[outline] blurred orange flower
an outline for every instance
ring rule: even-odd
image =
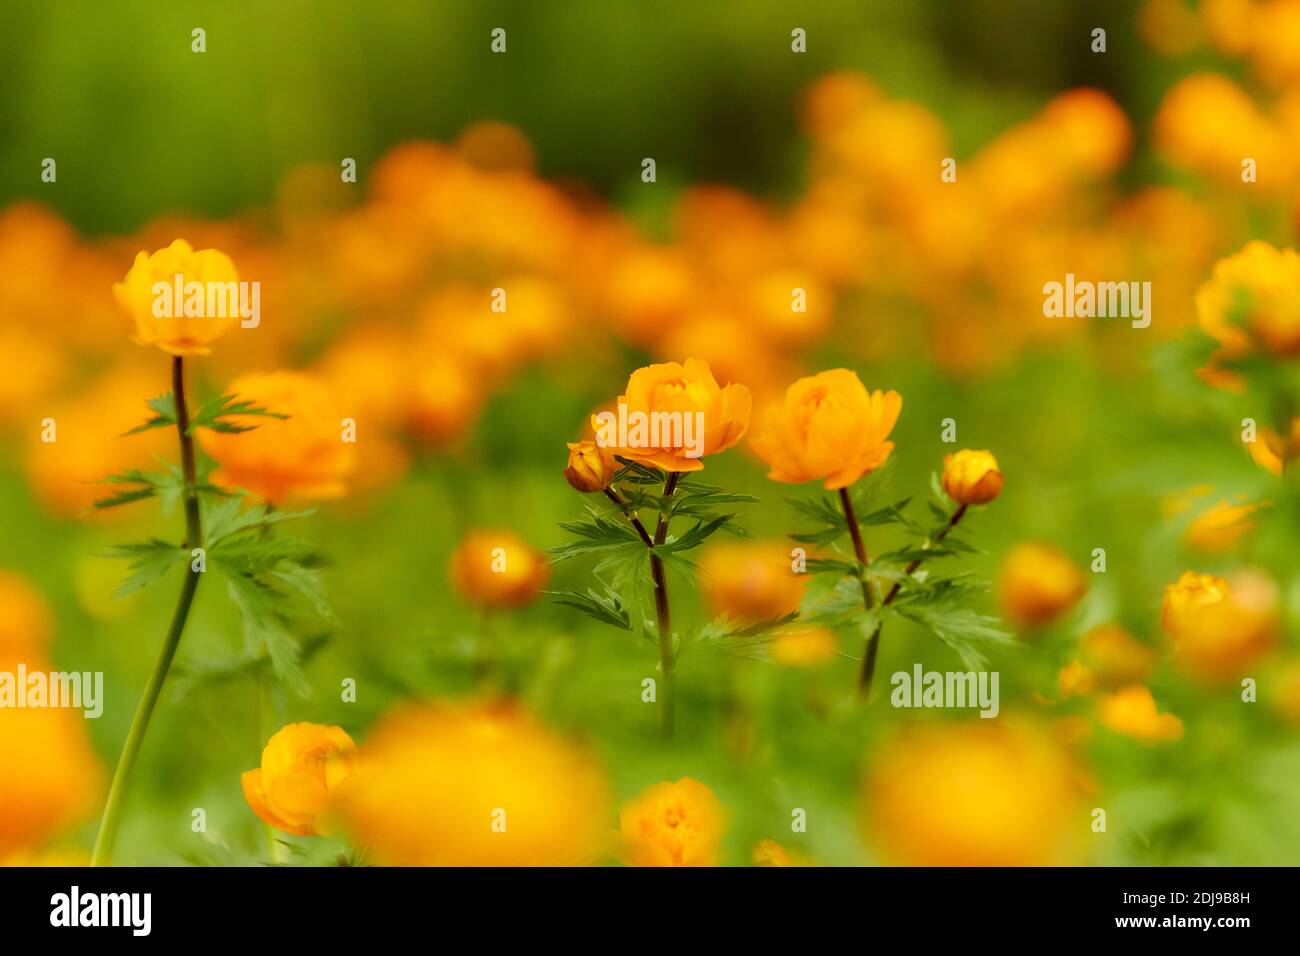
[[[895,735],[873,758],[866,773],[864,787],[867,834],[891,864],[915,866],[1041,866],[1080,863],[1080,834],[1087,832],[1079,800],[1079,769],[1067,752],[1048,735],[1026,726],[977,720],[973,722],[940,722],[912,726]]]
[[[718,866],[721,841],[726,827],[726,817],[721,803],[710,788],[689,777],[684,777],[674,782],[661,782],[651,786],[623,806],[620,816],[620,827],[624,845],[624,859],[629,866],[680,867]]]
[[[1197,315],[1202,329],[1221,344],[1217,358],[1230,360],[1244,356],[1259,347],[1280,357],[1290,357],[1300,354],[1300,255],[1291,249],[1278,250],[1263,241],[1250,241],[1240,252],[1216,262],[1212,277],[1196,294]]]
[[[354,444],[344,440],[344,422],[327,387],[320,379],[302,372],[284,371],[240,376],[227,387],[227,393],[287,418],[235,415],[224,419],[238,426],[251,426],[251,430],[231,434],[202,429],[197,433],[202,448],[218,462],[219,468],[211,478],[219,485],[240,489],[274,504],[293,498],[325,499],[338,497],[346,493],[346,481],[356,466]]]
[[[590,754],[539,724],[531,715],[512,704],[468,702],[403,705],[382,718],[363,747],[363,769],[341,790],[339,807],[350,834],[383,866],[545,866],[598,863],[605,839],[606,787],[602,772]]]
[[[461,540],[452,556],[450,568],[451,578],[458,591],[470,601],[491,608],[511,608],[525,605],[535,600],[549,575],[545,557],[511,530],[472,530]]]
[[[1166,587],[1161,610],[1161,621],[1179,666],[1197,680],[1212,685],[1233,682],[1247,675],[1245,671],[1273,646],[1277,636],[1279,608],[1277,588],[1269,578],[1256,571],[1241,571],[1229,580],[1213,575],[1187,571],[1174,583]]]
[[[1167,742],[1181,739],[1183,735],[1183,724],[1179,718],[1171,714],[1158,712],[1156,703],[1149,689],[1142,685],[1136,684],[1121,688],[1112,694],[1103,695],[1098,702],[1098,718],[1101,724],[1114,732],[1137,739],[1145,743]]]
[[[896,392],[868,392],[854,372],[846,369],[835,369],[797,380],[788,389],[782,406],[767,410],[762,432],[752,439],[752,448],[770,466],[769,479],[793,484],[822,478],[827,489],[845,488],[886,462],[895,444],[887,439],[901,411],[902,397]]]
[[[1037,628],[1059,617],[1075,605],[1088,589],[1081,571],[1065,553],[1053,545],[1037,542],[1024,542],[1013,547],[1002,564],[999,581],[999,600],[1004,616],[1023,628]]]
[[[339,788],[357,769],[357,749],[349,735],[339,727],[301,722],[287,725],[273,735],[263,749],[260,767],[241,774],[241,786],[248,805],[268,825],[288,833],[299,835],[319,835],[327,832],[325,819],[331,800]]]
[[[699,580],[704,599],[714,615],[724,614],[748,622],[761,622],[780,618],[798,610],[805,590],[806,580],[793,570],[791,547],[782,541],[747,540],[712,544],[702,551],[699,561],[700,571]]]

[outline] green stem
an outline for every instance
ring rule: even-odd
[[[865,607],[868,612],[875,608],[875,596],[866,574],[868,557],[852,503],[850,493],[846,487],[839,489],[840,499],[852,541],[856,558],[863,568],[863,576],[859,578]],[[873,630],[866,643],[858,683],[858,693],[864,701],[868,698],[874,672],[879,640],[879,626]]]
[[[661,704],[662,734],[665,740],[671,740],[674,730],[674,681],[673,668],[674,662],[672,628],[664,564],[652,546],[651,551],[651,570],[654,583],[660,653],[661,684],[658,697]],[[661,511],[652,544],[657,547],[665,543],[669,522],[666,511]],[[665,506],[674,493],[680,477],[680,473],[670,473],[665,483],[664,494]]]
[[[154,709],[156,705],[181,638],[202,572],[194,570],[192,561],[186,564],[186,576],[158,658],[138,705],[112,779],[92,857],[92,866],[107,866],[111,863],[131,776]],[[172,365],[173,393],[181,452],[186,523],[186,537],[183,547],[188,550],[202,546],[202,531],[197,493],[194,443],[189,431],[188,409],[185,401],[183,359],[174,355]]]

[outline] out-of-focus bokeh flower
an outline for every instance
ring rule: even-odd
[[[774,632],[769,645],[769,656],[775,663],[795,667],[808,667],[827,663],[835,658],[838,648],[838,642],[834,632],[827,628],[817,627],[808,627]]]
[[[1138,683],[1117,689],[1114,693],[1102,695],[1098,701],[1098,720],[1105,727],[1115,732],[1149,744],[1179,740],[1183,735],[1183,725],[1180,719],[1172,714],[1159,712],[1153,696],[1148,688]]]
[[[941,482],[944,492],[954,501],[962,505],[983,504],[995,499],[1003,488],[1004,479],[995,457],[989,451],[964,449],[945,456]]]
[[[854,371],[834,368],[797,381],[788,388],[783,404],[766,411],[761,432],[752,439],[752,448],[770,466],[769,479],[794,484],[823,478],[826,489],[844,488],[884,464],[895,446],[888,438],[901,410],[902,398],[895,390],[868,392]]]
[[[1281,475],[1289,463],[1300,456],[1300,417],[1295,417],[1291,419],[1290,432],[1285,438],[1275,430],[1269,427],[1260,428],[1254,442],[1247,443],[1247,449],[1254,461],[1261,467],[1275,475]]]
[[[647,366],[632,373],[624,394],[618,398],[619,409],[601,411],[592,418],[598,441],[621,456],[672,472],[690,472],[703,469],[703,457],[724,451],[741,440],[749,426],[751,411],[751,395],[745,386],[733,383],[722,388],[718,385],[706,361],[691,358],[682,363],[671,362]],[[628,422],[627,446],[623,446],[618,423],[623,417],[624,405]],[[633,416],[643,416],[647,426],[642,437],[634,430]],[[686,441],[688,427],[696,445],[693,450]],[[674,421],[668,416],[676,416],[679,423],[666,427],[661,423]],[[696,430],[696,421],[703,423],[703,435]],[[653,431],[649,423],[659,423]]]
[[[723,806],[709,787],[689,777],[684,777],[674,782],[664,781],[651,786],[623,806],[620,815],[620,826],[624,849],[624,860],[628,865],[664,867],[675,866],[697,867],[718,865],[721,841],[726,828],[726,816]]]
[[[751,865],[759,867],[788,867],[811,866],[813,862],[806,856],[796,851],[791,851],[769,838],[764,838],[754,845],[751,851]]]
[[[1078,787],[1080,771],[1071,756],[1048,735],[1025,725],[978,721],[946,722],[911,726],[884,744],[867,768],[864,787],[867,838],[891,864],[919,866],[1040,866],[1080,863],[1080,835],[1086,832],[1086,815],[1082,814]]]
[[[351,737],[340,727],[301,722],[287,725],[273,735],[263,749],[260,767],[241,774],[241,786],[248,806],[268,825],[288,833],[299,835],[317,835],[328,832],[327,816],[331,801],[339,788],[358,768],[357,749]]]
[[[713,615],[725,614],[733,618],[749,622],[771,621],[798,611],[805,589],[806,579],[794,571],[790,545],[780,541],[747,540],[711,544],[700,553],[700,589]]]
[[[314,376],[292,370],[241,376],[228,385],[227,393],[286,418],[249,415],[229,415],[225,421],[251,430],[231,433],[201,429],[198,433],[201,447],[218,462],[219,468],[211,478],[218,485],[242,489],[259,498],[277,504],[293,498],[326,499],[342,496],[347,490],[346,480],[356,467],[355,444],[344,440],[344,421],[325,383]]]
[[[1224,499],[1197,515],[1189,524],[1183,536],[1188,548],[1207,553],[1218,553],[1231,550],[1241,539],[1255,529],[1256,523],[1251,517],[1261,506],[1256,503],[1244,503],[1234,504]]]
[[[1058,618],[1075,605],[1088,589],[1081,569],[1062,551],[1053,545],[1040,542],[1023,542],[1013,547],[1003,562],[998,581],[999,602],[1005,616],[1019,626],[1026,628],[1040,627]]]
[[[470,601],[491,608],[515,608],[531,603],[539,594],[548,577],[548,569],[544,555],[531,546],[513,531],[502,529],[482,529],[469,532],[460,542],[452,556],[450,567],[451,580],[460,594]]]
[[[600,767],[586,750],[553,733],[516,705],[478,702],[403,705],[381,718],[362,748],[363,769],[342,790],[338,806],[348,830],[378,864],[406,866],[540,866],[592,864],[600,861],[606,837],[606,786]]]
[[[1281,357],[1293,357],[1300,353],[1300,255],[1290,249],[1278,250],[1264,241],[1250,241],[1240,252],[1216,262],[1211,279],[1196,294],[1197,315],[1202,329],[1220,343],[1217,359],[1230,361],[1260,349]]]
[[[1242,571],[1227,579],[1213,575],[1187,571],[1174,583],[1166,587],[1161,610],[1161,621],[1179,667],[1196,679],[1210,685],[1227,684],[1249,675],[1247,669],[1274,645],[1278,628],[1279,600],[1276,585],[1267,577],[1257,571]]]
[[[564,478],[576,490],[583,493],[603,492],[608,486],[611,479],[618,470],[618,464],[611,452],[595,441],[585,440],[580,442],[567,444],[569,452],[568,464],[564,470]]]
[[[1155,666],[1157,655],[1153,649],[1141,643],[1125,629],[1115,624],[1103,624],[1090,629],[1080,640],[1077,652],[1081,661],[1100,684],[1105,687],[1116,687],[1140,682],[1146,679]]]
[[[53,630],[53,618],[46,601],[25,578],[16,572],[0,569],[0,661],[9,663],[44,660],[48,652]]]
[[[239,277],[229,257],[214,249],[195,250],[186,240],[178,239],[153,254],[141,250],[123,281],[112,286],[115,300],[134,322],[135,340],[138,344],[156,346],[173,355],[209,355],[212,343],[240,322]],[[220,285],[224,306],[207,311],[216,304],[209,291],[209,284]],[[203,304],[198,308],[187,287],[191,283],[200,283]],[[168,290],[160,297],[154,288],[159,282]],[[175,293],[178,282],[181,292],[179,298]]]

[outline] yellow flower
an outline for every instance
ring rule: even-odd
[[[209,355],[211,344],[241,321],[237,291],[239,279],[231,260],[216,249],[194,250],[186,240],[177,239],[171,245],[152,254],[141,250],[123,281],[113,285],[114,297],[123,310],[135,321],[135,342],[142,345],[155,345],[174,356]],[[220,304],[208,296],[209,283],[220,284],[225,303],[220,315],[206,315],[208,301]],[[190,283],[201,283],[203,306],[199,309],[192,308],[185,286]],[[178,274],[183,296],[177,301],[174,292]],[[155,291],[156,282],[166,287],[165,295]],[[196,311],[206,314],[186,314]]]
[[[241,786],[247,803],[262,820],[274,828],[296,835],[319,835],[327,832],[324,823],[331,801],[341,785],[357,768],[357,749],[350,736],[339,727],[302,722],[287,725],[272,736],[262,752],[261,767],[242,773]]]
[[[993,455],[989,451],[964,449],[953,454],[945,455],[942,485],[944,492],[954,501],[961,505],[984,504],[997,498],[1003,486],[1003,476]]]
[[[1188,571],[1166,588],[1161,611],[1162,624],[1173,648],[1175,660],[1182,669],[1201,682],[1212,685],[1234,682],[1244,676],[1248,667],[1259,659],[1275,642],[1278,626],[1278,593],[1272,581],[1258,572],[1242,571],[1230,579]]]
[[[1211,279],[1196,294],[1197,315],[1202,329],[1220,343],[1219,357],[1229,360],[1248,354],[1258,346],[1277,356],[1294,357],[1300,354],[1300,256],[1292,249],[1279,250],[1264,242],[1250,241],[1240,252],[1216,262]]]
[[[791,852],[770,838],[764,838],[753,847],[751,853],[751,865],[758,867],[800,867],[813,865],[811,861],[804,855],[797,852]]]
[[[350,834],[382,865],[415,866],[527,866],[582,865],[598,862],[605,837],[606,789],[601,770],[587,751],[555,735],[518,707],[506,704],[465,702],[404,705],[383,717],[363,747],[363,768],[340,793],[339,810]]]
[[[793,484],[823,478],[825,488],[833,490],[849,486],[861,476],[885,464],[895,444],[887,439],[901,411],[902,399],[898,392],[867,391],[853,371],[835,368],[794,382],[788,389],[782,406],[767,411],[762,432],[751,441],[755,452],[770,466],[769,479]]]
[[[1184,539],[1188,547],[1198,551],[1214,553],[1230,550],[1243,536],[1255,529],[1255,523],[1249,518],[1260,506],[1254,503],[1232,504],[1225,499],[1204,511],[1193,520],[1186,529]]]
[[[1156,662],[1156,652],[1141,643],[1119,625],[1105,624],[1093,628],[1080,639],[1079,652],[1081,660],[1098,682],[1103,686],[1114,687],[1141,682],[1149,675]]]
[[[585,493],[602,492],[607,488],[611,479],[618,470],[618,464],[611,453],[594,441],[583,441],[575,443],[568,443],[569,455],[568,464],[564,471],[564,475],[569,484],[577,491]]]
[[[1158,712],[1156,703],[1149,689],[1142,685],[1134,684],[1120,689],[1113,694],[1103,695],[1098,702],[1098,718],[1101,724],[1114,732],[1137,739],[1147,744],[1181,739],[1183,732],[1182,720],[1171,714]]]
[[[45,658],[53,629],[52,614],[44,599],[25,578],[14,572],[0,569],[0,662],[37,661]]]
[[[772,660],[782,665],[798,667],[812,666],[826,663],[835,658],[838,644],[835,633],[826,628],[815,627],[778,632],[774,634],[769,645],[769,653]]]
[[[1087,666],[1076,660],[1062,667],[1058,675],[1058,685],[1060,693],[1062,699],[1078,696],[1083,696],[1091,693],[1095,685],[1095,676]]]
[[[620,828],[624,843],[625,862],[629,865],[662,867],[675,866],[717,866],[721,841],[726,827],[725,813],[713,790],[687,776],[675,782],[662,782],[652,785],[621,809]]]
[[[1275,430],[1267,427],[1260,429],[1254,442],[1247,443],[1247,450],[1256,464],[1275,475],[1281,475],[1288,463],[1300,456],[1300,416],[1291,419],[1290,433],[1285,439]]]
[[[887,743],[874,759],[865,777],[866,830],[889,863],[911,866],[1043,866],[1079,862],[1080,808],[1076,786],[1078,771],[1067,752],[1045,734],[1024,726],[978,721],[961,723],[943,722],[914,725]]]
[[[1057,618],[1076,604],[1086,591],[1087,587],[1083,574],[1063,551],[1047,543],[1025,542],[1015,546],[1003,561],[999,585],[1000,604],[1006,617],[1021,627],[1032,628],[1044,625]]]
[[[489,607],[510,608],[526,605],[536,598],[548,577],[548,568],[544,556],[511,530],[477,530],[469,533],[462,539],[452,556],[450,569],[452,581],[463,596],[475,603]]]
[[[221,466],[211,477],[218,485],[239,488],[269,502],[279,503],[291,498],[325,499],[339,497],[347,491],[346,479],[356,469],[355,444],[344,440],[343,418],[325,384],[315,376],[291,371],[244,375],[231,382],[227,392],[279,415],[289,416],[283,419],[261,416],[231,416],[226,420],[238,426],[252,426],[251,430],[235,433],[215,432],[205,428],[198,431],[200,444]]]
[[[749,426],[752,399],[746,386],[735,384],[719,387],[706,362],[689,358],[682,364],[673,362],[646,366],[632,373],[624,395],[618,397],[619,410],[599,412],[592,420],[599,444],[624,457],[671,472],[691,472],[703,469],[702,458],[728,449],[741,440]],[[626,436],[620,434],[624,408],[627,419]]]
[[[713,615],[723,614],[747,622],[762,622],[784,617],[798,610],[805,590],[806,579],[793,570],[790,546],[780,541],[747,540],[709,545],[701,554],[699,582],[705,600]]]

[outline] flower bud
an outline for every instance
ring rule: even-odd
[[[564,475],[569,484],[576,490],[583,493],[591,493],[604,491],[617,470],[617,463],[612,453],[594,441],[587,440],[575,443],[568,443],[569,459]]]
[[[1003,486],[1004,480],[994,456],[986,450],[964,449],[944,457],[944,468],[941,482],[944,492],[954,501],[961,505],[984,504],[997,498]]]

